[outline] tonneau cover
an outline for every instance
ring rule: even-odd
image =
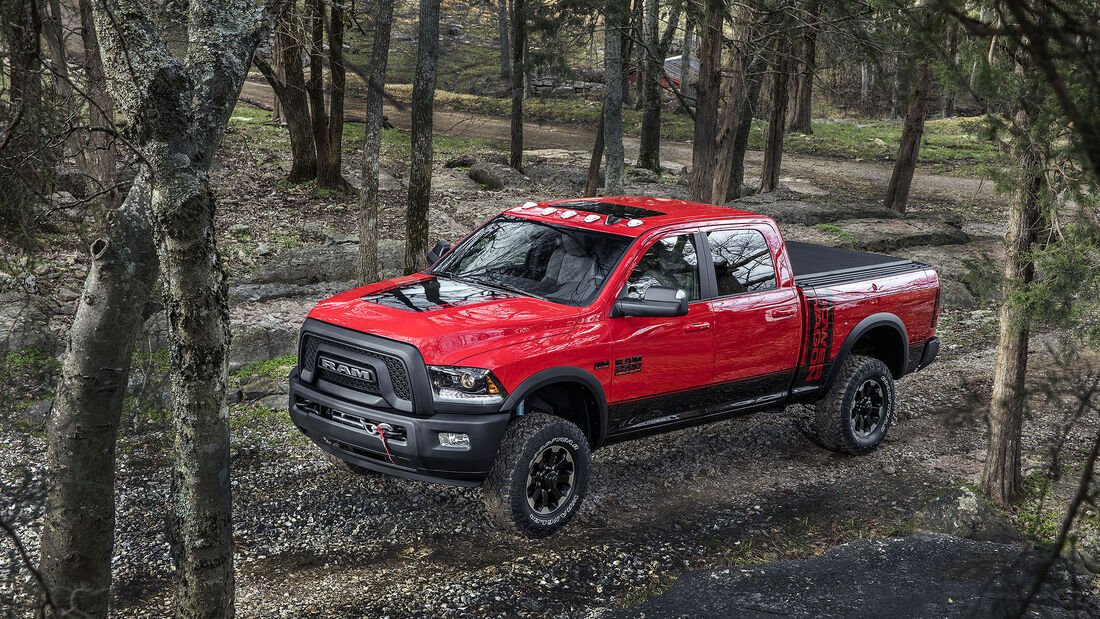
[[[876,277],[919,270],[929,267],[926,265],[897,257],[793,241],[788,241],[786,245],[796,281],[801,286],[821,286],[860,281]]]

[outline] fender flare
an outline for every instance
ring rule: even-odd
[[[822,391],[828,391],[835,381],[841,366],[858,340],[866,333],[872,329],[885,326],[890,327],[900,336],[902,345],[902,356],[899,375],[893,378],[900,378],[908,366],[908,339],[906,327],[899,317],[886,311],[868,316],[860,321],[848,334],[835,357],[826,379],[822,386]]]
[[[526,397],[541,388],[555,384],[566,383],[578,384],[588,390],[592,395],[596,403],[599,417],[597,426],[594,435],[590,438],[593,448],[598,447],[604,438],[608,422],[608,407],[603,386],[594,374],[583,369],[571,366],[560,366],[539,371],[521,382],[509,395],[501,407],[502,411],[515,410]]]

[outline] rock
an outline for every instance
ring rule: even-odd
[[[504,165],[485,162],[479,162],[470,167],[467,173],[470,179],[493,190],[500,190],[506,187],[525,187],[531,184],[531,180],[513,168]]]
[[[543,163],[529,166],[524,169],[529,178],[541,185],[565,189],[569,191],[578,191],[583,188],[588,171],[580,166],[576,166],[553,163]],[[601,171],[600,178],[600,185],[604,183],[604,176]]]
[[[265,244],[260,244],[254,249],[253,254],[257,256],[267,256],[273,253],[273,251],[269,245]]]
[[[251,233],[251,226],[245,224],[239,223],[228,226],[228,232],[235,235],[238,234],[246,234]]]
[[[237,279],[232,285],[275,283],[303,285],[330,282],[343,282],[357,279],[358,243],[339,244],[302,246],[281,251],[268,263],[256,267],[253,273]],[[401,273],[404,256],[404,242],[390,239],[379,240],[379,257],[383,279],[394,277]],[[439,209],[433,209],[431,216]]]
[[[444,164],[446,168],[456,168],[460,167],[464,168],[468,168],[475,164],[477,160],[472,154],[463,154],[447,160]]]
[[[284,394],[285,393],[277,380],[269,376],[257,376],[243,382],[239,389],[242,401],[248,401],[257,400],[268,396]]]
[[[71,302],[80,298],[81,294],[66,287],[62,287],[56,292],[56,297],[63,302]]]
[[[284,411],[289,408],[289,401],[287,395],[273,394],[257,400],[257,404],[265,406],[271,409]]]
[[[433,192],[475,192],[480,190],[480,186],[464,174],[451,170],[433,174],[431,188]]]
[[[660,181],[660,178],[657,173],[645,168],[631,167],[626,170],[625,178],[627,182],[638,183],[656,183]]]
[[[772,217],[781,225],[788,224],[800,224],[810,226],[823,223],[836,223],[843,220],[863,218],[892,219],[900,216],[897,212],[870,201],[858,201],[832,202],[823,204],[802,200],[777,199],[774,192],[766,194],[757,194],[729,202],[727,206],[738,208]]]
[[[39,427],[45,422],[52,409],[52,400],[40,400],[34,402],[23,411],[21,415],[23,421],[28,425],[32,427]]]
[[[878,219],[860,219],[836,222],[836,226],[851,235],[857,249],[874,252],[889,252],[912,246],[929,245],[938,246],[967,243],[970,239],[959,227],[948,222],[934,219]]]
[[[229,289],[229,301],[231,307],[251,303],[263,302],[277,299],[295,297],[310,297],[318,300],[332,296],[342,291],[354,288],[356,284],[355,279],[342,282],[326,282],[318,284],[303,285],[278,283],[244,284],[233,286]]]
[[[953,284],[944,286],[944,301],[946,306],[969,309],[977,306],[977,301],[999,301],[1001,297],[1000,277],[1004,256],[1004,245],[1002,240],[985,239],[959,245],[909,247],[896,251],[896,255],[935,266],[941,278]],[[947,298],[950,292],[953,298]]]
[[[949,279],[943,278],[941,274],[940,286],[941,288],[943,308],[952,309],[964,309],[968,310],[978,307],[978,301],[963,283]]]
[[[10,351],[28,347],[40,348],[52,352],[56,351],[57,341],[49,329],[50,309],[51,304],[48,299],[35,295],[16,292],[0,293],[0,350]]]
[[[668,591],[637,606],[604,615],[612,617],[714,617],[735,618],[767,616],[816,617],[942,617],[1003,616],[1008,609],[1005,605],[1023,600],[1045,553],[1011,545],[968,540],[942,535],[916,535],[901,539],[859,540],[833,548],[819,556],[808,559],[683,573]],[[1099,616],[1100,602],[1084,577],[1076,573],[1069,561],[1061,560],[1054,565],[1031,606],[1044,616]]]
[[[916,516],[919,532],[940,533],[968,539],[1006,543],[1017,540],[1019,536],[1006,516],[991,504],[967,488],[959,488],[938,496],[926,505]]]
[[[549,91],[549,97],[564,98],[570,97],[576,94],[575,88],[571,86],[559,86]]]

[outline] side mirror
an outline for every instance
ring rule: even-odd
[[[440,260],[441,257],[452,249],[450,244],[440,240],[434,246],[427,254],[427,260],[429,266],[433,265]]]
[[[657,286],[651,286],[646,292],[644,299],[621,298],[616,301],[612,310],[611,317],[627,316],[644,317],[675,317],[687,315],[689,307],[687,294],[681,289]]]

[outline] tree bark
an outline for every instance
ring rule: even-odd
[[[511,50],[511,44],[509,14],[507,0],[499,0],[498,5],[498,29],[500,41],[500,78],[506,80],[511,80],[511,62],[510,58]]]
[[[720,0],[703,0],[703,15],[700,24],[700,67],[696,98],[696,113],[693,140],[692,169],[690,191],[692,201],[706,203],[712,202],[714,168],[716,163],[715,151],[718,129],[718,110],[720,95],[720,73],[724,2]]]
[[[342,135],[343,131],[346,73],[343,57],[343,47],[345,24],[345,12],[340,2],[332,2],[327,22],[329,67],[329,106],[327,115],[325,147],[329,154],[324,158],[325,164],[318,169],[317,184],[319,188],[346,191],[351,187],[342,175]]]
[[[290,4],[284,8],[278,18],[275,34],[274,52],[281,64],[283,79],[259,55],[254,59],[254,63],[268,81],[281,105],[283,116],[289,133],[292,159],[292,167],[287,179],[289,183],[301,183],[317,178],[317,150],[313,135],[303,67],[301,56],[302,52],[300,18],[295,12],[294,4]]]
[[[379,193],[380,153],[383,124],[383,98],[390,45],[390,38],[393,20],[394,0],[379,0],[375,22],[367,98],[366,122],[362,166],[363,185],[360,202],[359,239],[359,263],[358,270],[359,284],[364,285],[380,279],[378,263],[378,218],[381,205]]]
[[[438,37],[440,10],[440,0],[419,0],[419,15],[417,61],[412,97],[411,150],[406,228],[406,248],[404,264],[404,274],[411,274],[423,269],[428,248],[429,225],[428,216],[431,189],[433,148],[432,143],[433,113],[439,44]]]
[[[744,102],[744,75],[748,53],[747,48],[752,39],[751,11],[747,5],[739,4],[734,10],[733,21],[737,31],[728,51],[725,71],[727,75],[722,83],[722,107],[720,111],[720,124],[715,142],[716,159],[713,174],[712,198],[715,203],[722,203],[728,192],[732,169],[734,163],[733,154],[736,144],[736,138],[741,118],[740,110]]]
[[[687,99],[693,99],[693,94],[691,93],[690,76],[691,58],[693,41],[694,19],[689,13],[685,18],[685,32],[683,40],[683,47],[681,57],[681,69],[679,79],[680,83],[679,88]],[[687,112],[685,105],[681,100],[681,107]]]
[[[156,278],[157,261],[148,218],[149,198],[148,174],[142,173],[112,220],[106,237],[92,244],[90,268],[72,327],[52,411],[47,422],[47,503],[42,532],[40,570],[59,610],[70,611],[76,616],[105,617],[108,611],[115,522],[115,444],[135,340],[142,323],[142,310]]]
[[[638,166],[660,173],[661,165],[660,161],[661,95],[661,81],[664,74],[664,61],[676,27],[679,20],[680,5],[673,6],[664,32],[658,36],[658,0],[651,0],[647,5],[646,24],[646,44],[652,52],[648,54],[643,79],[643,109],[639,150]]]
[[[107,224],[107,214],[118,206],[122,199],[122,194],[117,188],[111,189],[117,185],[117,153],[110,141],[110,136],[100,130],[86,133],[77,163],[86,176],[89,194],[110,190],[98,199],[95,206],[97,225],[105,231]],[[79,7],[81,22],[81,38],[84,51],[83,69],[85,80],[85,90],[89,97],[88,108],[88,120],[91,127],[114,127],[114,103],[106,91],[106,83],[90,0],[80,0]]]
[[[510,137],[510,150],[509,165],[522,173],[523,139],[523,110],[524,84],[526,72],[524,57],[527,41],[526,11],[524,0],[514,0],[513,31],[513,43],[512,98]]]
[[[609,0],[605,24],[605,94],[603,120],[606,164],[605,183],[605,195],[617,195],[622,192],[624,168],[624,153],[622,137],[623,77],[624,60],[621,26],[627,13],[623,0]]]
[[[599,186],[599,177],[605,150],[605,131],[606,97],[605,98],[605,106],[601,111],[601,115],[598,124],[588,171],[586,175],[585,185],[582,196],[587,197],[593,197],[597,195]],[[621,37],[621,57],[630,57],[633,44],[633,40],[627,37]]]
[[[341,173],[341,148],[344,76],[344,68],[342,60],[342,46],[343,30],[342,11],[333,3],[330,20],[325,0],[306,0],[306,10],[310,27],[310,61],[309,80],[306,85],[309,101],[311,128],[317,155],[317,186],[323,189],[346,190],[347,184]],[[326,29],[330,38],[329,54],[331,63],[330,76],[331,93],[329,98],[333,109],[326,109],[324,70],[325,58],[324,49]],[[339,106],[340,119],[334,118],[331,113]],[[340,42],[335,48],[330,44],[333,36]],[[339,13],[340,19],[335,19]],[[333,134],[338,129],[340,133]]]
[[[1014,119],[1016,143],[1014,150],[1014,168],[1020,172],[1019,185],[1011,202],[1005,243],[1006,253],[1003,274],[1004,301],[1001,306],[998,346],[989,416],[990,434],[981,480],[981,489],[990,500],[1001,506],[1007,506],[1018,496],[1022,485],[1021,456],[1021,428],[1026,397],[1025,388],[1030,322],[1026,308],[1013,299],[1014,295],[1030,286],[1034,276],[1034,267],[1029,258],[1031,247],[1036,240],[1042,217],[1040,198],[1045,182],[1044,168],[1045,154],[1042,145],[1032,142],[1029,135],[1038,115],[1038,106],[1027,95]]]
[[[790,41],[784,36],[779,36],[776,40],[772,64],[773,68],[772,84],[769,96],[769,117],[766,132],[766,141],[762,167],[760,189],[761,193],[770,192],[778,187],[781,168],[788,96],[788,84],[790,72]]]
[[[731,167],[730,179],[725,196],[725,202],[740,198],[744,184],[744,161],[747,150],[749,135],[763,83],[764,73],[767,63],[767,55],[761,51],[756,54],[746,70],[745,85],[745,96],[742,103],[740,120],[731,156]]]
[[[885,206],[899,212],[905,213],[909,193],[919,155],[920,144],[923,132],[929,93],[932,83],[931,73],[927,61],[919,64],[913,96],[907,111],[897,157],[884,199]]]
[[[808,22],[802,26],[799,69],[793,102],[794,106],[792,111],[789,131],[807,134],[812,134],[812,89],[816,68],[816,39],[818,27],[817,20],[820,13],[820,0],[810,0],[806,7]]]

